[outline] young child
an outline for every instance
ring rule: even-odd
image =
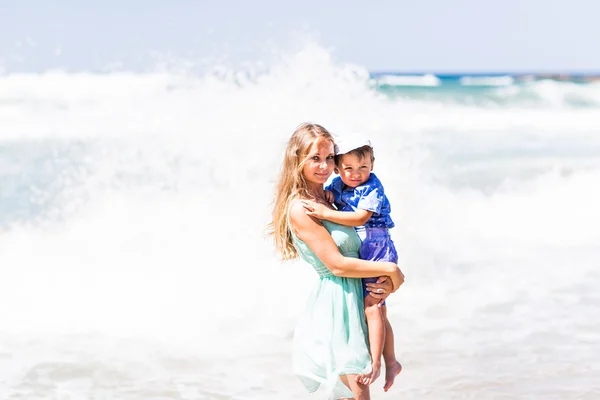
[[[388,229],[394,227],[390,214],[390,203],[385,195],[383,185],[372,171],[375,158],[370,140],[357,138],[339,142],[335,160],[336,166],[334,170],[338,175],[327,188],[338,211],[336,211],[310,201],[303,202],[308,215],[348,226],[355,226],[358,234],[363,241],[360,251],[360,258],[375,261],[389,261],[397,264],[398,258],[396,250]],[[386,379],[384,391],[389,389],[402,368],[395,356],[393,332],[387,317],[386,303],[379,304],[380,300],[368,295],[366,284],[370,282],[376,282],[378,278],[363,278],[363,289],[365,313],[367,319],[369,342],[372,361],[372,373],[358,376],[357,380],[363,384],[368,385],[374,382],[380,374],[382,353],[386,367]]]

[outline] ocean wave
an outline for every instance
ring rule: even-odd
[[[512,76],[464,76],[459,79],[460,85],[471,86],[505,86],[512,85],[515,81]]]
[[[178,72],[144,73],[113,72],[105,74],[56,72],[0,76],[0,264],[3,273],[0,282],[0,371],[10,371],[0,391],[18,397],[29,387],[42,397],[53,397],[66,386],[79,398],[109,394],[137,400],[156,395],[268,398],[290,397],[294,380],[286,366],[294,322],[316,277],[303,262],[281,264],[265,234],[275,182],[287,138],[301,121],[319,122],[336,134],[361,131],[373,141],[377,159],[375,170],[385,184],[396,226],[391,233],[402,255],[400,263],[408,282],[388,301],[392,323],[406,327],[400,337],[418,383],[449,392],[448,398],[465,398],[475,386],[495,390],[495,375],[476,375],[494,359],[503,371],[517,371],[519,377],[532,373],[544,383],[531,393],[545,394],[556,376],[551,363],[532,363],[542,354],[561,359],[562,386],[568,361],[577,384],[591,354],[571,328],[577,326],[598,332],[594,307],[584,307],[597,301],[600,212],[599,170],[600,124],[596,109],[569,107],[562,95],[569,90],[590,98],[598,87],[579,88],[542,82],[523,87],[492,88],[493,93],[509,105],[492,107],[456,103],[457,91],[442,101],[389,96],[374,88],[364,67],[336,63],[327,50],[313,46],[283,58],[259,73],[245,75],[229,70],[198,75]],[[506,358],[506,347],[488,344],[500,331],[513,333],[523,359]],[[98,387],[98,379],[124,379],[128,384]],[[534,106],[523,100],[523,91],[535,92]],[[466,368],[476,368],[476,374],[455,375]],[[559,353],[568,339],[574,351]],[[208,385],[188,384],[200,376]],[[565,336],[543,336],[558,329]],[[460,378],[467,389],[456,388]]]
[[[496,98],[500,99],[507,104],[512,104],[516,106],[526,106],[530,105],[551,107],[588,108],[596,108],[600,107],[600,84],[596,83],[590,83],[584,84],[569,82],[560,82],[552,80],[540,80],[503,88],[498,88],[494,94]]]
[[[423,75],[380,75],[375,78],[375,80],[378,85],[401,86],[412,86],[433,87],[441,85],[441,80],[433,74],[425,74]]]

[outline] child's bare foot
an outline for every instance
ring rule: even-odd
[[[371,372],[367,374],[363,374],[359,375],[356,377],[356,381],[364,385],[369,385],[373,383],[380,375],[380,371],[381,367],[380,364],[373,364],[372,366],[372,370]]]
[[[386,381],[384,387],[384,391],[386,392],[390,389],[394,382],[396,376],[401,372],[402,368],[401,364],[397,361],[389,365],[386,365]]]

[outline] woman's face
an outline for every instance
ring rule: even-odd
[[[307,182],[317,184],[323,185],[332,173],[335,167],[334,158],[334,147],[333,142],[327,139],[319,138],[310,146],[307,158],[308,159],[303,168],[303,175]]]

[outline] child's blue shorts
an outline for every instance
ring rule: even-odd
[[[397,251],[389,233],[388,228],[365,228],[364,232],[360,232],[363,239],[360,251],[360,258],[365,260],[376,261],[384,261],[396,263],[397,265],[398,259]],[[366,297],[369,293],[366,289],[366,283],[375,283],[379,277],[374,277],[370,278],[362,278],[363,290],[363,295]]]

